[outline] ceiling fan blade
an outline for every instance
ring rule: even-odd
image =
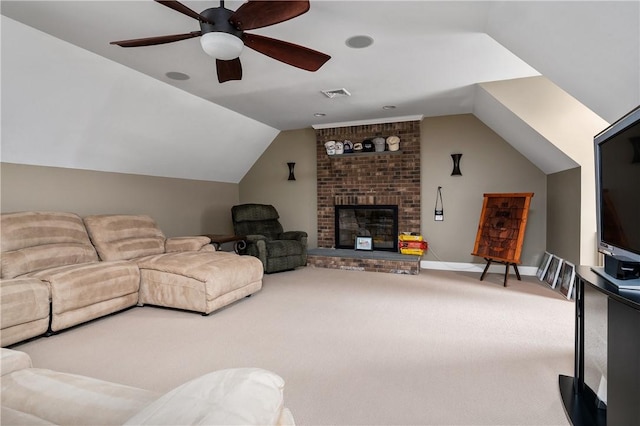
[[[251,0],[239,7],[229,20],[237,29],[244,31],[264,27],[283,22],[303,14],[309,10],[309,1],[275,1]]]
[[[263,54],[272,58],[296,67],[309,71],[316,71],[326,62],[331,58],[329,55],[301,46],[287,42],[259,35],[243,33],[243,40],[245,45]]]
[[[147,46],[170,43],[177,41],[184,40],[200,36],[202,31],[194,31],[189,33],[172,35],[160,36],[146,38],[136,39],[117,41],[110,42],[110,44],[117,45],[124,47],[134,47]]]
[[[224,60],[216,59],[216,65],[219,84],[231,80],[242,80],[242,68],[241,63],[239,57],[231,60]]]
[[[154,0],[157,2],[174,10],[184,14],[190,17],[203,22],[213,25],[215,25],[214,23],[209,21],[207,18],[196,12],[179,2],[174,0]]]

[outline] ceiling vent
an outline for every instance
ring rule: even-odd
[[[350,96],[352,95],[344,88],[340,88],[342,89],[329,90],[323,91],[322,92],[326,97],[331,98]]]

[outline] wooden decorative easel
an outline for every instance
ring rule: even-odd
[[[505,264],[504,286],[506,287],[509,273],[509,266],[513,267],[518,280],[522,280],[517,267],[520,262],[522,248],[530,203],[533,193],[500,193],[496,194],[484,194],[484,201],[473,252],[471,254],[475,256],[483,257],[487,263],[479,280],[483,280],[492,262]]]

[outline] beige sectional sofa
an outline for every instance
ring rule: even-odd
[[[166,238],[151,217],[143,215],[100,215],[83,218],[73,213],[57,212],[19,212],[2,214],[0,218],[0,234],[1,258],[0,275],[2,332],[0,336],[2,347],[48,332],[56,332],[136,305],[149,304],[195,311],[207,315],[215,310],[261,289],[263,270],[259,259],[215,250],[207,237]]]
[[[1,412],[2,424],[21,425],[117,425],[121,424],[136,425],[229,425],[233,424],[254,425],[293,425],[294,421],[290,411],[284,407],[283,396],[284,381],[274,373],[256,368],[243,368],[223,370],[206,374],[182,385],[163,395],[141,389],[82,376],[33,367],[30,357],[23,352],[2,348],[1,366],[2,374],[1,386],[2,400]]]

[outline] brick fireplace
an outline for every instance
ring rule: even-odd
[[[317,151],[318,247],[333,248],[335,241],[335,226],[334,205],[398,205],[398,232],[420,232],[420,121],[408,121],[403,122],[364,125],[322,129],[316,129]],[[328,140],[360,142],[365,139],[373,138],[378,135],[385,136],[395,135],[400,137],[400,150],[396,152],[349,154],[338,156],[328,156],[324,144]]]
[[[421,232],[420,219],[420,120],[360,125],[316,129],[317,160],[318,248],[335,248],[335,206],[352,205],[394,205],[398,207],[398,232]],[[393,135],[400,137],[400,150],[392,151],[335,155],[331,156],[327,154],[324,144],[328,140],[340,141],[349,140],[355,143],[378,136],[387,137]]]

